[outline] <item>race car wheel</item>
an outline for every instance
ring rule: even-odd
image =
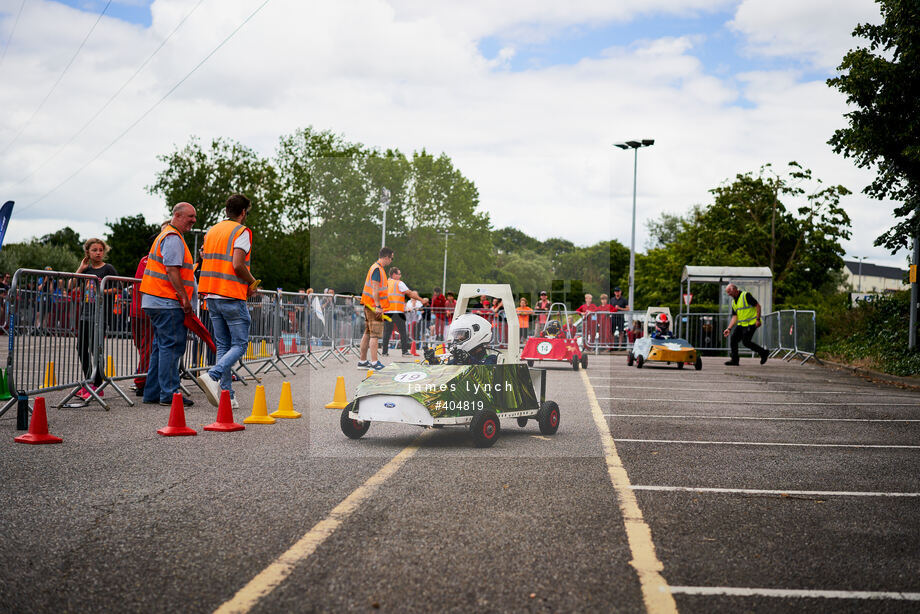
[[[528,418],[524,417],[519,417],[518,416],[517,421],[518,426],[522,428],[526,427],[528,420]]]
[[[588,368],[588,355],[589,354],[585,353],[582,355],[581,362],[581,366],[584,370]]]
[[[476,414],[470,425],[471,433],[475,446],[480,448],[491,447],[498,439],[500,432],[500,422],[495,412],[491,410],[485,410]]]
[[[680,370],[682,370],[684,367],[684,363],[682,362],[678,362],[677,364],[677,368]]]
[[[546,435],[550,435],[555,434],[558,429],[560,421],[560,412],[557,403],[553,401],[547,401],[542,404],[537,417],[541,434]]]
[[[696,371],[698,371],[702,369],[702,361],[700,356],[697,356],[694,366]]]
[[[631,351],[627,351],[627,366],[631,367],[634,363],[634,357]]]
[[[577,357],[573,355],[572,360],[572,366],[573,370],[578,371],[579,367],[579,362]]]
[[[638,368],[642,368],[645,361],[644,360],[643,356],[639,355],[641,356],[636,356],[636,367]]]
[[[526,360],[528,367],[533,367],[534,365],[534,361],[532,360]]]
[[[349,411],[347,408],[342,411],[340,422],[342,432],[348,437],[352,439],[359,439],[367,432],[370,426],[370,421],[361,421],[349,417]]]

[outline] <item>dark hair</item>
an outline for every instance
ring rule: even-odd
[[[392,275],[397,274],[401,273],[400,269],[397,267],[391,267],[388,272],[388,276],[394,276]]]
[[[394,252],[392,249],[384,246],[379,250],[378,255],[378,259],[393,256]]]
[[[227,214],[232,217],[236,217],[251,208],[251,201],[245,196],[241,194],[233,194],[226,200],[225,209]]]
[[[435,287],[434,290],[434,294],[440,294],[441,292],[441,288],[439,287]]]

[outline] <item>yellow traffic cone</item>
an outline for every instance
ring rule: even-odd
[[[374,373],[375,372],[373,369],[369,369],[367,372],[366,377],[367,378],[371,377]]]
[[[336,382],[333,401],[325,405],[325,408],[330,409],[344,409],[347,405],[347,399],[345,387],[345,380],[344,376],[338,376]]]
[[[107,355],[107,360],[106,365],[105,376],[109,378],[115,377],[114,359],[112,355]]]
[[[293,405],[292,392],[290,382],[285,381],[282,385],[281,395],[279,402],[278,410],[269,415],[276,418],[300,418],[302,414],[294,410]]]
[[[261,342],[260,346],[259,357],[262,358],[268,357],[269,355],[267,351],[266,341],[263,339]]]
[[[48,388],[56,386],[55,367],[54,361],[49,361],[46,366],[44,377],[43,387]]]
[[[248,342],[247,349],[244,358],[248,360],[251,360],[255,358],[254,353],[253,346],[252,342]]]
[[[205,358],[203,351],[199,356],[199,367],[202,368],[206,367]]]
[[[277,421],[272,417],[268,415],[264,387],[263,385],[257,385],[255,397],[253,403],[252,414],[243,421],[247,424],[273,424]]]

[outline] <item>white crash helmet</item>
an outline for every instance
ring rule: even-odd
[[[488,321],[482,317],[474,314],[464,314],[455,319],[450,326],[448,334],[448,343],[461,350],[469,352],[480,346],[489,342],[492,337],[492,327]]]

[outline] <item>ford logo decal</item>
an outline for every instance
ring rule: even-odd
[[[393,408],[397,405],[395,403],[391,402],[388,402],[384,403],[384,406],[388,408]]]

